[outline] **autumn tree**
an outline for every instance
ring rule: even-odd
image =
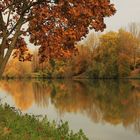
[[[135,69],[139,60],[137,59],[140,55],[139,51],[140,53],[139,49],[140,51],[140,42],[139,44],[140,38],[140,24],[133,22],[129,24],[128,29],[132,34],[134,39],[135,38],[136,38],[135,40],[136,43],[136,40],[137,38],[137,43],[136,44],[135,42],[135,46],[133,46],[132,51],[133,55],[132,59],[133,57],[133,68]]]
[[[108,33],[101,35],[100,38],[99,45],[94,49],[93,54],[93,60],[94,60],[93,67],[92,71],[96,74],[93,74],[93,77],[108,78],[117,78],[118,76],[117,61],[118,55],[117,44],[118,46],[118,34],[115,32],[108,32]]]
[[[138,57],[139,51],[139,44],[140,42],[137,37],[136,37],[131,33],[122,29],[121,29],[117,32],[112,32],[112,31],[105,34],[102,34],[99,39],[99,45],[93,49],[93,62],[88,73],[90,77],[97,78],[111,78],[126,77],[130,75],[131,70],[135,69],[136,67],[136,63],[139,59],[139,55]]]
[[[17,77],[15,78],[20,78],[31,77],[32,71],[31,62],[29,61],[25,61],[27,62],[22,63],[16,58],[14,59],[10,59],[8,62],[4,72],[3,75],[5,78],[13,78]]]
[[[125,31],[126,30],[120,29],[118,35],[118,39],[119,39],[118,43],[119,51],[119,57],[120,55],[119,60],[120,58],[119,64],[123,63],[121,64],[126,65],[126,63],[131,66],[131,69],[135,69],[136,67],[136,63],[139,57],[138,58],[139,52],[139,48],[140,42],[138,38],[133,33]]]
[[[79,0],[62,0],[1,0],[0,3],[0,77],[2,76],[3,72],[8,61],[14,49],[14,57],[18,57],[20,61],[31,60],[32,55],[28,51],[27,43],[25,37],[25,36],[29,36],[30,42],[41,47],[39,49],[40,63],[51,58],[55,58],[70,57],[72,53],[74,53],[77,51],[74,46],[75,43],[81,39],[81,37],[86,35],[88,31],[88,28],[95,29],[95,31],[103,30],[106,26],[104,22],[104,18],[113,15],[116,11],[113,4],[110,3],[110,0]]]

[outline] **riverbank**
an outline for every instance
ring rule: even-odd
[[[95,78],[83,76],[66,77],[55,77],[39,76],[24,76],[20,77],[12,76],[5,76],[0,79],[1,80],[121,80],[125,79],[124,80],[128,79],[129,81],[129,79],[132,80],[140,80],[140,76],[139,74],[137,75],[131,75],[127,77],[115,77],[117,78],[111,77],[101,77]]]
[[[11,106],[5,105],[1,105],[0,103],[0,140],[26,140],[24,139],[29,140],[88,140],[82,131],[80,129],[78,133],[73,133],[73,131],[69,129],[68,124],[67,122],[58,124],[55,121],[51,122],[46,119],[48,118],[44,118],[40,120],[39,117],[35,116],[31,116],[26,114],[24,115],[19,111],[14,108],[9,107]]]

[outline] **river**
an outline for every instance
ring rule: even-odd
[[[45,116],[46,115],[49,120],[54,120],[59,123],[61,120],[69,122],[70,129],[74,130],[75,133],[81,128],[90,140],[140,140],[140,81],[136,80],[122,80],[118,81],[114,80],[48,80],[44,81],[30,80],[10,80],[8,81],[4,80],[0,82],[0,97],[2,104],[6,103],[13,107],[20,110],[23,113]]]

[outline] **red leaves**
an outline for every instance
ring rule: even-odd
[[[11,0],[3,0],[0,4],[0,9],[5,13],[9,10],[3,10],[10,7],[11,13],[13,18],[9,20],[9,25],[7,25],[7,29],[9,30],[13,28],[22,16],[24,23],[29,22],[27,29],[21,30],[21,35],[30,35],[30,42],[36,45],[40,46],[39,52],[41,63],[47,59],[54,58],[67,58],[76,53],[75,44],[78,40],[79,42],[83,36],[85,36],[88,32],[88,28],[95,29],[95,31],[99,31],[99,30],[103,31],[106,26],[104,23],[104,18],[113,15],[116,11],[113,4],[110,4],[110,0],[60,0],[56,2],[49,0],[43,0],[39,1],[35,0],[21,0],[15,3]],[[20,36],[16,47],[20,55],[17,56],[23,56],[24,53],[27,52],[27,46],[23,38],[21,40]],[[26,59],[31,59],[31,56],[27,55]],[[25,58],[22,59],[25,60]]]
[[[19,38],[17,42],[16,46],[15,50],[16,49],[13,54],[13,58],[14,58],[18,57],[19,61],[23,61],[21,62],[26,61],[31,61],[32,59],[32,54],[30,54],[29,49],[28,51],[27,45],[24,40],[23,38]]]
[[[55,5],[47,5],[39,8],[39,10],[36,6],[33,11],[33,13],[36,17],[35,19],[30,22],[29,27],[31,34],[32,32],[30,40],[34,43],[34,44],[41,45],[40,49],[39,50],[39,54],[41,57],[41,62],[45,61],[45,59],[54,58],[61,58],[70,56],[76,51],[77,51],[74,46],[75,43],[88,33],[88,27],[93,28],[97,31],[101,30],[102,31],[106,26],[104,23],[104,17],[113,15],[115,13],[115,9],[113,5],[111,4],[110,4],[109,0],[81,0],[79,3],[79,0],[66,0],[68,1],[59,0],[59,3]],[[38,27],[40,27],[39,31]]]

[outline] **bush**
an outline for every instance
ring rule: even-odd
[[[25,114],[26,115],[21,114],[21,112],[16,110],[7,105],[2,106],[1,104],[0,107],[0,115],[1,113],[0,122],[0,140],[26,140],[24,139],[31,140],[46,140],[44,139],[51,140],[88,140],[88,139],[85,135],[81,129],[78,133],[75,133],[71,130],[69,129],[68,122],[65,122],[65,123],[61,121],[58,125],[55,121],[51,122],[50,123],[46,117],[40,120],[40,118],[36,116],[32,116]]]

